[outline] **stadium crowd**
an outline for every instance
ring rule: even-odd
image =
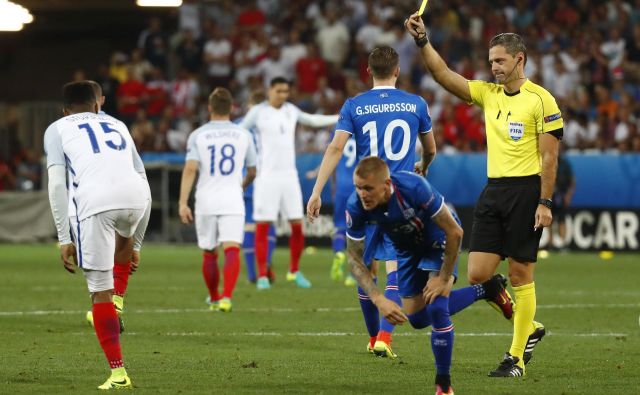
[[[127,122],[140,152],[184,151],[188,134],[207,119],[206,99],[212,88],[218,86],[229,87],[238,105],[232,115],[241,117],[250,92],[264,88],[272,77],[285,76],[294,82],[291,100],[305,112],[337,114],[345,98],[366,90],[371,83],[366,71],[368,53],[378,44],[390,45],[400,54],[401,72],[397,87],[423,96],[429,105],[439,152],[444,154],[485,150],[484,123],[479,109],[461,102],[441,88],[422,67],[415,44],[403,27],[403,19],[417,8],[419,1],[363,0],[325,1],[302,0],[286,3],[282,0],[208,1],[185,1],[170,18],[152,17],[131,50],[115,51],[95,74],[78,71],[73,79],[93,78],[102,85],[106,98],[104,111]],[[499,32],[517,32],[524,37],[529,49],[525,70],[530,79],[546,87],[557,100],[565,120],[564,145],[569,150],[588,152],[640,152],[640,2],[573,0],[462,1],[430,2],[425,18],[431,41],[449,65],[468,79],[491,80],[486,54],[487,41]],[[20,187],[18,168],[32,167],[27,151],[17,149],[0,162],[0,190]],[[332,130],[313,131],[299,127],[296,145],[300,152],[322,152],[328,143]]]

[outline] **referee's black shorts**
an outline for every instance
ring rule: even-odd
[[[520,262],[533,262],[537,261],[537,255],[542,229],[534,231],[535,219],[535,214],[540,196],[540,179],[539,175],[520,177],[490,178],[479,198],[474,211],[474,217],[470,243],[470,251],[499,254],[503,258],[510,257]]]

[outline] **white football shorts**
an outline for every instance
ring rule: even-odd
[[[113,271],[111,270],[101,271],[103,270],[90,270],[84,269],[83,271],[87,284],[89,292],[92,293],[114,289]]]
[[[116,233],[123,237],[127,238],[132,237],[144,214],[145,209],[117,209],[99,213],[86,218],[78,223],[71,225],[76,227],[76,249],[78,256],[78,264],[80,268],[88,270],[105,271],[113,270],[114,260]]]
[[[273,222],[277,221],[280,212],[285,220],[301,220],[303,217],[303,204],[302,195],[297,173],[293,173],[290,175],[260,175],[254,182],[253,213],[253,218],[255,222]]]
[[[233,242],[242,244],[244,235],[244,226],[245,220],[244,215],[196,215],[195,222],[198,244],[199,248],[203,250],[213,250],[220,244],[224,242]]]

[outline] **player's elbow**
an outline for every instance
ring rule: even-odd
[[[447,231],[447,235],[448,243],[451,243],[455,245],[460,245],[462,241],[464,233],[464,232],[461,226],[456,226],[448,232]]]

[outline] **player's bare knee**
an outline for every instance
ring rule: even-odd
[[[521,262],[515,260],[511,258],[509,260],[509,278],[511,285],[515,287],[525,285],[533,282],[533,270],[535,266],[533,263]]]
[[[397,271],[397,265],[398,265],[397,261],[393,260],[388,260],[390,261],[386,261],[386,272],[387,274]]]
[[[487,280],[491,277],[493,273],[489,273],[475,270],[471,270],[471,268],[469,268],[468,273],[467,275],[469,284],[473,285],[482,283]]]
[[[92,300],[93,304],[104,303],[108,303],[112,302],[112,298],[113,290],[109,289],[111,290],[106,290],[94,292],[91,295]]]

